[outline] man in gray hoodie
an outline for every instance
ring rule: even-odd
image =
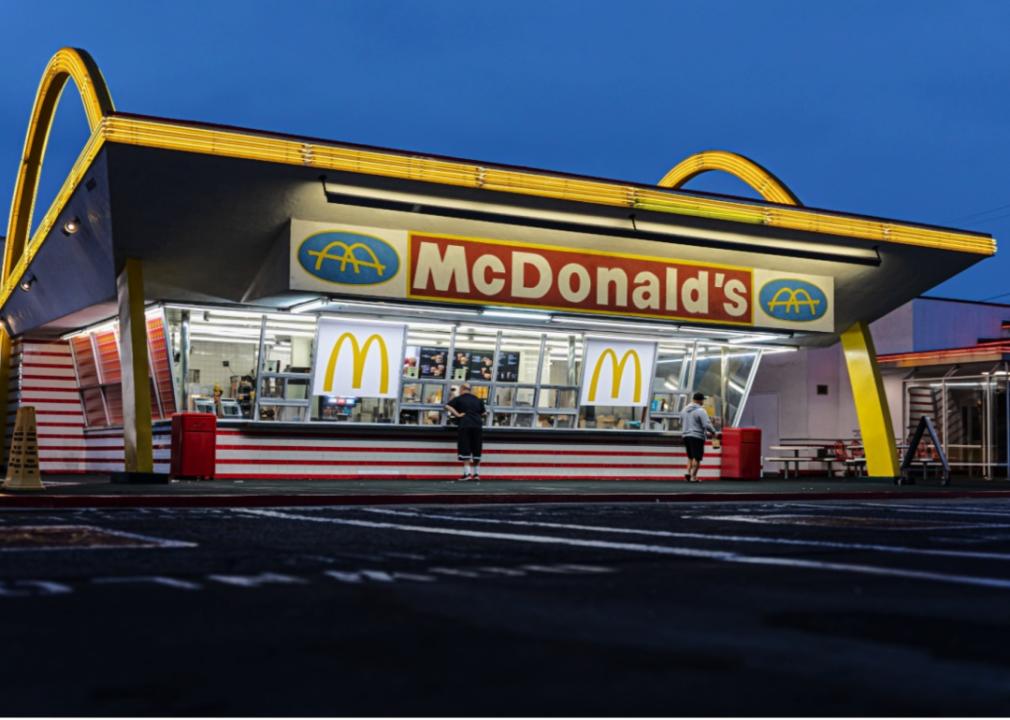
[[[697,476],[704,453],[705,441],[707,436],[715,436],[717,432],[702,404],[706,397],[701,393],[694,393],[692,400],[682,412],[682,434],[688,457],[688,471],[686,475],[687,482],[698,482]]]

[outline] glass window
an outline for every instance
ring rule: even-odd
[[[529,386],[523,386],[497,385],[495,392],[495,407],[509,407],[532,408],[535,394],[535,387]]]
[[[661,343],[657,349],[656,369],[652,385],[652,394],[650,406],[650,416],[660,418],[678,413],[684,408],[688,394],[685,385],[690,362],[690,354],[692,349],[690,345]],[[666,430],[668,423],[661,423]]]
[[[578,400],[578,388],[542,388],[538,400],[538,408],[576,409]]]
[[[537,380],[537,374],[542,338],[542,333],[509,329],[503,330],[500,344],[496,379],[496,383],[518,383],[535,384]]]
[[[561,414],[540,413],[537,417],[537,427],[544,428],[553,428],[557,429],[574,428],[578,417],[573,413]]]
[[[725,382],[724,393],[726,413],[724,419],[727,425],[733,422],[743,401],[747,382],[757,357],[757,351],[741,352],[731,352],[725,353]]]
[[[529,428],[534,426],[534,414],[531,412],[502,412],[498,411],[493,413],[492,425],[496,427],[510,427]]]
[[[424,404],[427,405],[442,405],[442,399],[444,392],[444,384],[440,383],[431,383],[413,382],[403,381],[401,391],[401,403],[408,405]]]
[[[259,360],[258,356],[262,313],[211,309],[189,311],[189,331],[190,345],[185,382],[188,410],[209,410],[223,417],[236,418],[251,418]],[[268,340],[265,346],[267,353],[276,352],[277,339],[268,334]],[[269,397],[277,391],[272,385],[268,388],[261,388],[261,392]],[[290,358],[290,338],[287,339],[285,351]]]
[[[571,386],[577,386],[580,380],[580,375],[582,355],[582,337],[574,334],[546,333],[546,350],[541,372],[541,384],[546,385]]]
[[[642,420],[645,408],[627,407],[593,406],[584,406],[580,408],[578,425],[580,428],[601,429],[637,430],[642,428]]]

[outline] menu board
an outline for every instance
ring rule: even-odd
[[[517,382],[521,353],[502,351],[499,356],[499,362],[497,374],[497,382]]]
[[[446,370],[446,357],[447,351],[445,348],[433,347],[421,347],[419,350],[419,378],[445,379]]]
[[[461,349],[457,348],[453,360],[453,371],[452,380],[491,380],[491,369],[493,365],[493,352],[488,352],[477,350]]]
[[[457,348],[453,360],[453,370],[452,379],[457,380],[491,381],[494,363],[493,351],[487,351],[463,349]],[[521,353],[517,352],[501,352],[499,359],[499,365],[497,377],[497,382],[516,382],[518,378],[518,372]]]

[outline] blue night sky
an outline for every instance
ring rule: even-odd
[[[772,170],[809,206],[980,230],[1010,238],[1010,42],[1010,1],[680,2],[590,2],[535,0],[499,2],[195,2],[0,0],[0,94],[0,191],[4,224],[32,101],[42,69],[54,51],[65,44],[86,49],[97,59],[121,111],[212,122],[650,183],[688,154],[711,147],[743,153]],[[87,137],[83,109],[70,90],[58,112],[43,176],[39,205],[46,208]],[[980,300],[1010,292],[1010,243],[1004,255],[983,262],[932,293]],[[735,179],[708,174],[688,187],[753,196]]]

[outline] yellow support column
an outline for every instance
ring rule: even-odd
[[[119,344],[121,361],[124,435],[125,469],[127,473],[153,473],[152,416],[143,277],[141,260],[128,259],[117,279],[119,326]]]
[[[873,341],[867,324],[861,322],[853,325],[840,336],[847,366],[867,464],[867,474],[872,477],[897,478],[900,474],[895,439],[888,405],[877,363]]]

